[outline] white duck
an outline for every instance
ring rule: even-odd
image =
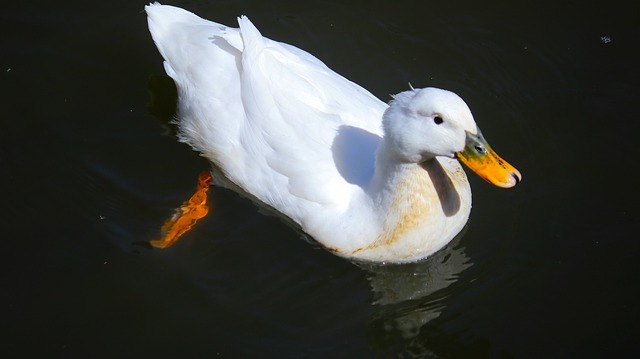
[[[154,3],[146,6],[150,32],[163,58],[166,72],[175,81],[179,94],[178,117],[179,137],[213,163],[216,184],[234,189],[286,216],[327,249],[339,255],[355,259],[382,262],[408,262],[427,257],[446,245],[465,226],[471,209],[471,191],[465,174],[456,158],[466,163],[481,176],[497,186],[511,187],[521,180],[521,174],[493,152],[483,138],[466,103],[454,93],[434,88],[414,89],[395,95],[388,106],[361,87],[340,76],[313,56],[295,47],[265,38],[246,16],[238,17],[239,28],[232,28],[203,19],[183,9]]]

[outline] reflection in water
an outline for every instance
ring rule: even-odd
[[[427,323],[438,317],[445,307],[444,301],[451,292],[450,286],[458,280],[462,272],[473,265],[469,257],[465,255],[464,248],[457,245],[466,232],[466,228],[446,247],[427,260],[412,264],[396,265],[385,265],[359,264],[362,268],[367,269],[369,282],[375,295],[374,304],[376,308],[376,313],[370,327],[370,341],[374,347],[379,346],[387,350],[396,347],[395,343],[404,348],[411,347],[405,343],[416,337]],[[420,348],[421,354],[428,354],[429,350],[425,348]]]

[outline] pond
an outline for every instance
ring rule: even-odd
[[[473,193],[473,210],[464,231],[435,256],[419,263],[385,266],[354,264],[302,239],[300,233],[230,190],[213,188],[210,193],[211,212],[174,246],[160,251],[148,244],[159,236],[162,223],[195,189],[198,172],[211,168],[205,159],[177,140],[173,123],[176,92],[147,30],[143,1],[22,3],[7,4],[0,15],[2,118],[0,141],[3,241],[2,272],[4,315],[3,357],[38,355],[81,357],[200,357],[347,358],[634,357],[640,353],[636,338],[639,333],[638,206],[637,105],[640,101],[639,51],[640,15],[639,6],[567,4],[485,2],[345,1],[174,1],[170,3],[221,23],[236,27],[236,17],[246,13],[265,36],[303,48],[384,101],[410,86],[446,88],[464,97],[489,143],[524,174],[522,183],[510,190],[497,189],[468,171]]]

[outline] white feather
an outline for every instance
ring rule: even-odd
[[[470,206],[470,193],[466,177],[456,161],[444,158],[434,158],[436,168],[430,172],[417,163],[396,163],[389,159],[395,157],[381,151],[397,151],[391,142],[383,139],[383,118],[399,127],[404,117],[387,110],[388,106],[366,90],[334,72],[313,56],[295,47],[268,39],[244,16],[238,17],[239,29],[204,20],[185,10],[156,4],[146,6],[150,32],[165,62],[166,73],[174,79],[179,91],[179,137],[212,161],[235,186],[289,218],[326,247],[344,256],[379,261],[409,261],[427,256],[443,246],[462,228],[468,217]],[[436,187],[448,184],[449,193],[458,205],[454,213],[447,213]],[[410,211],[429,211],[430,215],[410,229]],[[397,238],[389,236],[408,225],[406,234]],[[414,202],[410,189],[418,192],[418,202]],[[442,178],[433,179],[437,171]]]

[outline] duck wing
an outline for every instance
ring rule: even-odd
[[[364,89],[334,72],[313,56],[293,46],[264,38],[255,26],[244,16],[239,18],[239,30],[202,19],[184,10],[166,6],[151,5],[147,7],[150,31],[164,59],[166,72],[175,80],[179,91],[179,121],[180,137],[213,162],[225,176],[248,193],[303,225],[309,216],[323,215],[318,206],[333,206],[331,213],[338,215],[349,206],[352,197],[360,191],[372,174],[376,149],[382,135],[381,120],[387,105]]]

